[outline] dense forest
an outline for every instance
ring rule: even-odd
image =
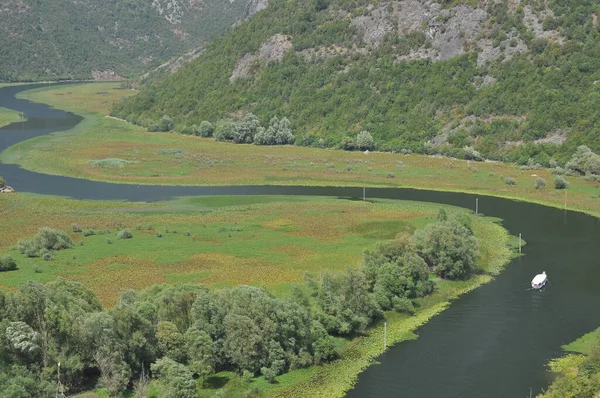
[[[359,335],[390,310],[411,314],[415,312],[416,299],[431,294],[436,288],[434,275],[446,279],[468,279],[475,271],[480,251],[478,242],[471,229],[471,216],[463,213],[449,215],[441,209],[437,220],[416,231],[379,244],[372,250],[365,252],[363,264],[339,273],[307,276],[304,284],[294,286],[287,298],[279,298],[257,287],[244,286],[215,290],[199,285],[157,285],[142,291],[124,291],[115,307],[103,309],[94,293],[81,284],[61,279],[46,284],[30,281],[14,292],[0,292],[0,390],[3,398],[53,397],[59,389],[72,393],[100,385],[113,397],[128,389],[141,398],[147,396],[150,380],[159,388],[161,397],[196,397],[198,389],[218,371],[232,371],[247,381],[260,375],[273,383],[278,375],[292,370],[320,364],[337,358],[340,339]],[[46,227],[40,229],[37,235],[18,244],[21,255],[34,257],[51,255],[55,250],[69,250],[74,244],[67,233]],[[10,272],[20,260],[4,254],[0,259],[0,271]]]
[[[208,121],[217,125],[252,112],[265,125],[273,116],[289,118],[298,145],[340,147],[362,130],[370,132],[378,150],[438,153],[465,158],[465,148],[473,148],[487,158],[525,163],[530,160],[548,166],[552,159],[564,164],[579,145],[585,144],[597,153],[600,149],[598,100],[600,96],[600,27],[597,21],[600,6],[595,0],[448,1],[438,2],[429,1],[327,0],[295,1],[273,0],[265,10],[213,42],[201,56],[164,80],[145,87],[139,95],[115,106],[112,114],[148,127],[167,114],[179,130]]]
[[[175,0],[110,0],[98,1],[82,0],[78,1],[60,0],[3,0],[0,6],[0,81],[32,81],[44,79],[77,79],[130,77],[157,66],[169,59],[191,49],[201,47],[204,41],[224,32],[236,22],[256,10],[256,0],[238,0],[234,1],[206,0],[200,2]]]

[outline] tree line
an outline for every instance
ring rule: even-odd
[[[435,292],[435,283],[429,275],[450,279],[466,279],[475,271],[479,248],[470,226],[470,216],[463,213],[448,216],[442,209],[436,221],[410,235],[401,235],[395,239],[379,243],[374,249],[365,252],[363,263],[344,272],[307,276],[305,283],[292,287],[288,297],[279,298],[260,288],[245,286],[213,290],[201,285],[157,285],[141,291],[128,290],[122,293],[115,307],[103,309],[94,293],[79,283],[61,279],[46,284],[30,281],[13,292],[0,292],[0,390],[6,398],[55,396],[58,377],[67,392],[76,392],[97,385],[104,387],[112,397],[130,389],[136,396],[146,396],[149,380],[156,380],[164,397],[194,397],[210,376],[224,370],[233,371],[246,380],[262,375],[271,383],[282,373],[327,362],[340,356],[335,339],[360,335],[389,310],[413,314],[419,306],[415,300]],[[49,243],[50,229],[42,228],[37,237]],[[56,241],[55,250],[68,248],[65,242]]]

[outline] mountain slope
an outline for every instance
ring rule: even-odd
[[[65,78],[77,78],[129,76],[158,65],[169,58],[201,45],[203,41],[222,33],[237,21],[265,7],[267,0],[79,0],[3,0],[0,5],[0,81],[31,80]]]
[[[251,111],[265,123],[274,115],[289,117],[301,145],[337,145],[347,136],[354,137],[363,128],[372,133],[380,149],[440,153],[464,156],[463,146],[472,146],[488,157],[526,162],[530,159],[546,165],[552,157],[564,161],[582,142],[599,151],[600,113],[596,104],[600,98],[600,33],[597,18],[600,7],[594,0],[442,1],[313,0],[308,2],[273,0],[265,10],[210,45],[201,56],[164,81],[147,88],[139,95],[115,107],[114,114],[140,124],[150,124],[166,113],[181,126],[232,118]]]

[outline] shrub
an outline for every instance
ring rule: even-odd
[[[555,189],[564,189],[568,188],[568,182],[565,178],[560,175],[556,175],[554,183],[555,183]]]
[[[216,141],[229,141],[233,140],[233,137],[235,129],[235,123],[231,122],[227,122],[218,126],[214,134],[214,137]]]
[[[5,181],[2,176],[1,178],[0,176],[0,188],[4,187],[5,185]]]
[[[41,247],[40,247],[38,242],[33,239],[21,239],[18,243],[18,248],[20,252],[28,257],[38,257],[40,252]]]
[[[463,153],[464,159],[468,160],[479,161],[483,161],[484,159],[478,151],[473,148],[469,146],[467,146],[463,148]]]
[[[516,185],[517,183],[515,179],[511,177],[505,177],[504,182],[505,180],[505,184],[512,186]]]
[[[158,150],[157,153],[159,155],[175,155],[182,154],[185,152],[180,149],[160,149],[162,150]]]
[[[545,189],[546,187],[546,180],[541,177],[537,177],[535,183],[535,189]]]
[[[107,243],[108,244],[112,244],[112,240],[109,238],[106,239]]]
[[[127,229],[123,229],[117,233],[117,239],[129,239],[133,237],[132,233]]]
[[[76,224],[72,224],[72,232],[77,232],[75,233],[80,232],[78,233],[82,232],[82,228],[80,226]]]
[[[210,122],[206,121],[202,121],[200,125],[201,126],[198,126],[194,134],[202,137],[212,137],[214,132],[214,127]]]
[[[367,150],[372,149],[374,145],[374,141],[372,135],[368,132],[364,130],[358,133],[356,140],[356,144],[359,149],[363,150]]]
[[[93,167],[110,168],[122,168],[131,163],[132,162],[130,162],[126,160],[115,158],[109,158],[105,159],[92,161],[90,163]]]
[[[395,178],[396,176],[395,174],[390,172],[391,173],[387,173],[386,178]]]
[[[580,145],[565,166],[567,170],[577,174],[583,175],[588,174],[600,174],[600,156],[593,152],[585,145]]]
[[[44,252],[42,256],[42,259],[45,261],[51,261],[53,258],[51,253],[49,252]]]
[[[411,315],[415,313],[415,309],[413,304],[411,300],[409,298],[405,297],[399,297],[395,296],[392,300],[393,307],[395,311],[403,313],[407,313]]]
[[[82,235],[85,237],[95,235],[95,233],[96,233],[94,229],[87,228],[83,230]]]
[[[4,255],[0,256],[0,272],[3,271],[17,270],[17,265],[15,260],[14,260],[12,256],[8,255]]]
[[[49,250],[59,250],[73,247],[73,243],[71,238],[63,231],[50,228],[46,227],[42,227],[38,232],[38,238],[40,242],[41,246]]]
[[[42,273],[42,271],[39,267],[38,265],[34,265],[33,268],[34,273]]]
[[[162,233],[159,231],[157,231],[156,236],[156,237],[161,238],[163,237]]]

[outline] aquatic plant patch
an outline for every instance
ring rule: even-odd
[[[233,286],[241,284],[264,286],[279,294],[287,294],[287,285],[302,281],[306,273],[318,274],[326,270],[340,271],[361,261],[363,250],[376,244],[380,237],[393,237],[434,220],[440,205],[386,200],[370,202],[308,197],[195,197],[157,204],[83,201],[23,194],[16,194],[0,200],[3,223],[0,227],[0,254],[10,254],[15,260],[19,270],[9,272],[0,282],[2,288],[16,287],[30,279],[45,282],[60,276],[82,282],[96,292],[104,305],[112,305],[121,291],[131,288],[140,289],[156,283],[199,282],[214,286]],[[19,251],[18,242],[36,235],[39,225],[62,231],[72,240],[73,246],[67,250],[53,251],[47,262],[39,256],[41,249],[36,246],[35,258]]]

